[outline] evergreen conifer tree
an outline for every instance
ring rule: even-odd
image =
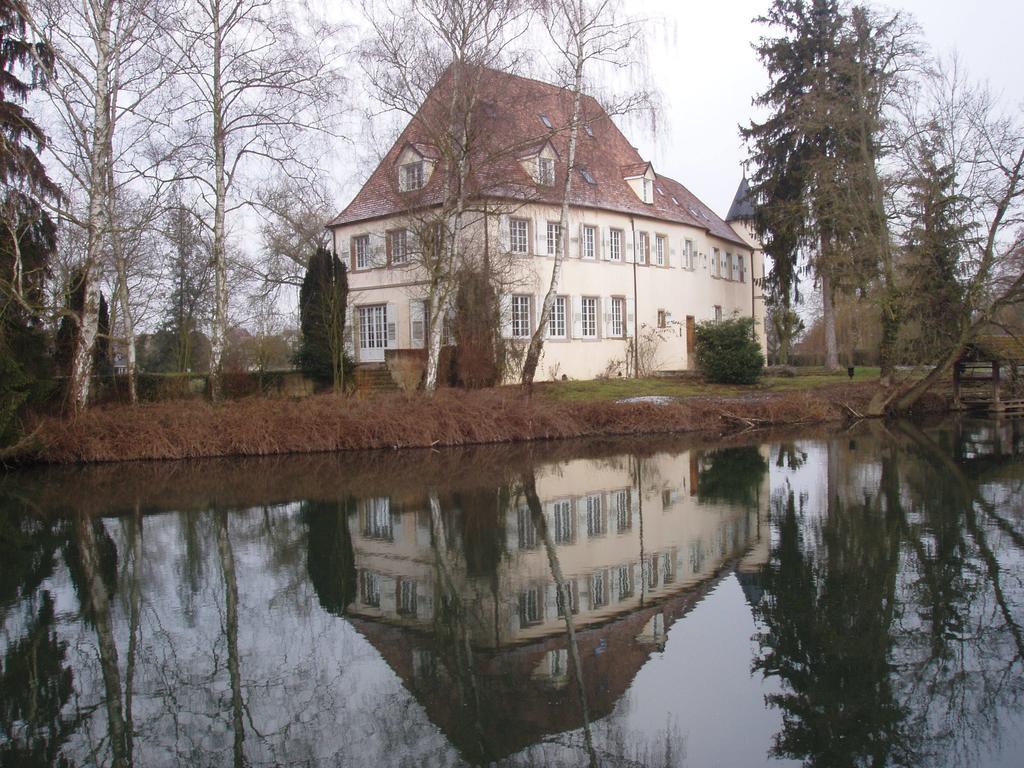
[[[825,170],[818,161],[828,156],[834,144],[834,134],[827,120],[820,119],[835,87],[828,64],[834,57],[844,19],[835,0],[775,0],[767,14],[755,21],[781,31],[779,37],[762,36],[754,47],[771,80],[767,89],[755,98],[754,105],[771,110],[764,122],[754,122],[740,130],[749,145],[754,168],[751,177],[751,195],[755,202],[755,227],[772,262],[772,271],[766,278],[766,297],[779,317],[790,318],[799,299],[799,257],[802,245],[812,243],[824,252],[831,239],[825,207],[817,203],[814,192],[822,187],[816,176]],[[784,364],[788,358],[789,338],[780,338],[780,358]],[[819,273],[828,266],[819,258]]]
[[[970,229],[962,223],[966,220],[965,202],[955,191],[955,169],[951,164],[942,162],[937,140],[937,128],[933,126],[923,134],[916,151],[916,173],[908,180],[910,207],[909,213],[910,225],[905,236],[903,268],[907,290],[908,315],[914,318],[918,326],[915,355],[921,361],[934,359],[958,339],[967,316],[965,290],[960,280],[962,269],[961,259],[971,236]]]
[[[330,384],[335,391],[343,391],[345,384],[345,368],[344,339],[348,283],[346,267],[334,253],[321,246],[310,259],[300,291],[299,304],[301,337],[295,357],[295,364],[315,380]]]
[[[0,232],[0,446],[17,438],[19,416],[24,405],[35,397],[40,398],[49,367],[41,351],[47,349],[38,312],[49,261],[55,245],[55,227],[38,202],[43,198],[59,198],[60,191],[47,175],[39,156],[45,145],[45,135],[23,106],[31,91],[42,83],[43,70],[38,64],[51,62],[52,53],[44,43],[31,41],[27,35],[27,22],[22,4],[10,0],[0,0],[0,216],[4,220]]]

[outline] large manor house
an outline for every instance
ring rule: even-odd
[[[763,303],[755,281],[764,275],[763,257],[751,228],[752,211],[744,180],[724,220],[680,183],[661,174],[634,148],[594,98],[583,96],[571,190],[568,232],[560,232],[560,209],[568,163],[572,93],[558,86],[484,69],[471,125],[477,148],[471,158],[469,213],[475,254],[501,272],[501,336],[526,345],[534,332],[557,252],[564,247],[563,268],[537,378],[564,377],[582,379],[629,374],[634,337],[646,354],[641,368],[670,371],[693,368],[695,323],[735,316],[753,317],[763,347]],[[424,221],[444,200],[446,164],[430,127],[444,108],[441,80],[353,200],[329,225],[335,251],[349,267],[350,352],[360,364],[384,364],[389,350],[422,349],[425,345],[429,290],[421,248],[427,248]]]

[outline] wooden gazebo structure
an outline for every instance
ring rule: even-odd
[[[953,369],[953,388],[954,408],[959,409],[983,408],[995,413],[1024,413],[1024,394],[1020,390],[1021,375],[1024,370],[1024,338],[1006,335],[987,335],[979,337],[965,348]],[[1014,390],[1009,397],[1004,397],[1003,386],[1008,378],[1014,385]]]

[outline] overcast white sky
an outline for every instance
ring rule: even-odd
[[[645,157],[653,161],[657,170],[680,181],[724,217],[739,182],[746,153],[736,127],[751,118],[751,99],[768,81],[750,45],[766,29],[750,21],[767,9],[770,0],[721,0],[709,3],[672,0],[645,0],[633,3],[638,13],[665,20],[652,25],[650,44],[651,72],[662,93],[664,112],[656,139],[635,130],[627,132]],[[1020,0],[976,0],[972,2],[941,0],[904,0],[883,5],[912,14],[922,29],[924,40],[935,55],[957,51],[972,79],[987,81],[994,92],[1002,95],[1008,107],[1024,107],[1024,68],[1021,64],[1021,35],[1024,30],[1024,3]]]
[[[770,0],[722,0],[700,3],[689,0],[626,0],[627,11],[650,19],[648,42],[650,78],[660,92],[663,108],[653,135],[649,123],[636,121],[620,123],[626,134],[658,171],[683,183],[724,217],[740,179],[746,152],[738,135],[738,126],[751,120],[751,98],[766,85],[766,76],[750,45],[765,29],[750,22],[769,7]],[[881,5],[910,13],[921,27],[925,42],[936,55],[958,51],[963,65],[975,80],[987,81],[994,92],[1002,95],[1008,109],[1024,106],[1024,69],[1020,64],[1021,33],[1024,28],[1024,3],[1020,0],[902,0]],[[351,159],[341,174],[347,177],[338,210],[345,206],[371,169],[364,160],[358,167]],[[371,153],[355,149],[364,158]]]

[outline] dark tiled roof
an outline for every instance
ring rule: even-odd
[[[477,138],[469,143],[476,148],[471,158],[470,194],[559,205],[566,171],[572,92],[553,85],[488,69],[482,71],[479,92],[491,96],[485,107],[476,110],[469,125]],[[579,131],[575,164],[588,170],[596,183],[583,183],[577,174],[570,196],[571,204],[695,226],[723,239],[746,245],[719,216],[677,181],[658,174],[653,204],[643,204],[624,179],[624,169],[640,175],[649,166],[594,99],[586,95],[582,101],[582,122],[590,125],[593,135]],[[446,76],[442,79],[354,199],[328,226],[338,226],[392,215],[398,212],[441,204],[444,159],[440,160],[426,187],[415,192],[399,193],[396,160],[406,145],[438,147],[440,158],[445,156],[439,135],[429,127],[444,124]],[[552,186],[538,186],[519,162],[526,151],[542,147],[549,140],[559,158],[556,162],[556,183]],[[547,115],[554,129],[547,129],[537,115]]]
[[[738,220],[753,219],[755,215],[753,203],[748,182],[744,175],[738,188],[733,201],[726,217],[727,222]]]

